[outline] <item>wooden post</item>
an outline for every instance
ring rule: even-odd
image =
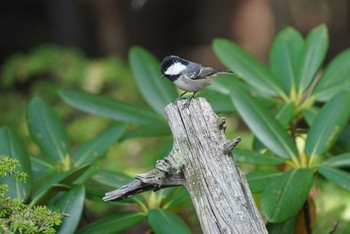
[[[138,193],[150,190],[158,190],[166,187],[184,185],[188,191],[201,224],[203,233],[267,233],[264,223],[256,207],[244,175],[236,165],[230,151],[239,143],[240,139],[227,140],[224,133],[225,129],[225,120],[217,116],[204,98],[193,99],[188,108],[182,110],[183,100],[175,104],[169,104],[165,109],[165,113],[174,138],[174,145],[170,154],[162,160],[157,160],[156,169],[149,172],[136,176],[134,181],[114,191],[107,193],[103,199],[104,201],[117,200],[132,196]]]

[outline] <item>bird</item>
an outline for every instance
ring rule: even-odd
[[[175,103],[183,97],[186,93],[191,92],[193,93],[191,97],[185,102],[182,108],[183,109],[187,108],[190,104],[191,100],[193,99],[195,94],[212,83],[212,78],[218,75],[231,75],[236,73],[229,71],[225,71],[214,69],[210,67],[206,66],[187,60],[175,55],[165,56],[160,65],[161,74],[161,78],[166,77],[177,87],[184,91],[181,95],[176,98],[174,102]]]

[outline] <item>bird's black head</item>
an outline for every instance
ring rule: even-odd
[[[164,58],[160,65],[160,66],[162,77],[164,76],[171,80],[172,81],[176,80],[181,74],[182,71],[187,68],[188,62],[188,61],[181,58],[177,56],[172,55]]]

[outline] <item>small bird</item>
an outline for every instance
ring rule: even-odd
[[[214,69],[210,67],[204,66],[200,64],[186,60],[177,56],[171,55],[164,58],[160,65],[161,73],[161,78],[166,77],[172,82],[179,88],[185,92],[180,95],[174,102],[176,102],[180,99],[188,92],[193,92],[192,96],[183,104],[183,109],[188,107],[195,94],[207,86],[212,82],[212,78],[217,75],[234,74],[233,72],[229,71],[223,71]]]

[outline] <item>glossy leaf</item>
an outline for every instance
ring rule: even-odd
[[[279,223],[284,221],[297,214],[297,213],[302,207],[307,198],[309,192],[313,182],[313,174],[312,169],[307,168],[303,169],[294,169],[286,172],[281,176],[271,181],[266,187],[263,193],[262,192],[261,202],[263,210],[269,222],[275,223]]]
[[[145,219],[145,215],[141,213],[129,212],[118,212],[114,214],[109,214],[109,215],[99,220],[89,224],[85,226],[77,231],[77,234],[92,234],[99,233],[110,234],[114,234],[120,232],[129,228],[136,225],[138,223]]]
[[[57,172],[51,175],[47,178],[41,181],[40,182],[37,186],[39,186],[35,189],[35,193],[32,196],[32,203],[35,204],[44,204],[56,194],[61,191],[62,191],[66,190],[65,186],[73,184],[75,180],[76,180],[82,175],[89,169],[89,165],[88,165],[78,168],[74,168],[68,171],[62,172],[57,173]],[[58,185],[60,186],[55,186]]]
[[[281,223],[268,223],[266,226],[267,229],[269,234],[294,234],[296,233],[297,221],[297,216],[294,216],[285,221]]]
[[[332,152],[335,152],[335,154],[340,154],[344,152],[350,152],[350,146],[349,142],[350,136],[350,126],[348,123],[347,125],[342,131],[339,135],[335,143],[332,148]]]
[[[81,91],[77,91],[65,89],[59,91],[59,93],[62,99],[68,104],[80,110],[88,113],[93,114],[120,121],[129,123],[148,124],[157,122],[164,121],[160,116],[145,108],[128,103],[124,102],[108,97],[100,95],[97,95]]]
[[[299,32],[293,28],[287,27],[278,34],[273,43],[270,52],[270,65],[272,73],[281,80],[281,84],[285,93],[291,94],[291,89],[296,89],[297,85],[296,81],[297,79],[298,64],[301,52],[304,45],[304,40]]]
[[[235,108],[233,104],[229,95],[224,95],[222,94],[209,89],[204,89],[206,90],[201,91],[199,95],[207,99],[207,101],[211,104],[213,109],[215,113],[230,113],[235,112]]]
[[[81,165],[89,164],[97,160],[103,156],[112,144],[116,143],[122,137],[125,132],[127,128],[127,124],[120,124],[112,127],[107,130],[91,140],[87,142],[83,145],[74,153],[73,158],[73,162],[76,167],[83,166]]]
[[[90,165],[83,165],[83,166],[70,169],[68,172],[68,173],[61,181],[60,179],[60,183],[68,184],[72,184],[73,183],[89,169]]]
[[[186,202],[191,202],[191,198],[190,198],[189,194],[185,188],[178,186],[180,187],[173,188],[173,189],[171,194],[167,194],[166,198],[161,202],[165,205],[161,205],[164,209],[168,209],[177,208],[182,205],[186,204]]]
[[[293,103],[285,103],[276,110],[275,117],[280,123],[282,126],[286,128],[291,120],[293,119],[294,115],[294,107]]]
[[[252,148],[254,151],[258,151],[265,150],[266,148],[266,146],[255,136],[253,136]]]
[[[113,188],[118,188],[123,186],[124,185],[133,181],[133,178],[123,173],[119,172],[115,172],[104,170],[100,170],[91,178],[101,184],[106,185]]]
[[[56,173],[55,165],[53,165],[43,160],[42,157],[37,157],[33,156],[29,159],[31,160],[32,170],[32,175],[33,183],[36,184],[37,184],[38,181],[43,180],[47,178],[51,175],[55,173]]]
[[[59,234],[65,234],[74,233],[78,226],[79,225],[84,206],[85,194],[85,189],[83,185],[80,185],[73,187],[70,191],[65,193],[64,195],[59,197],[59,202],[54,206],[60,209],[58,210],[69,215],[69,217],[64,218],[62,223],[59,228],[57,232]]]
[[[155,123],[146,125],[141,125],[136,127],[129,130],[123,135],[122,140],[139,137],[148,137],[153,136],[151,137],[159,136],[163,136],[170,135],[171,133],[170,129],[167,123],[163,122],[157,122],[159,123]]]
[[[332,182],[341,187],[349,192],[350,192],[350,173],[349,173],[345,171],[341,170],[331,167],[321,165],[317,167],[319,173],[327,179]]]
[[[232,87],[231,97],[234,104],[237,110],[244,120],[250,129],[259,140],[274,153],[283,158],[288,159],[297,155],[297,150],[295,144],[279,122],[265,109],[263,104],[259,102],[259,100],[253,98],[247,91],[243,85],[238,83]]]
[[[345,92],[337,95],[324,105],[319,113],[315,119],[311,127],[306,140],[305,150],[308,155],[312,157],[321,155],[327,151],[333,144],[337,137],[344,127],[348,120],[350,115],[350,110],[349,106],[350,100],[350,92]]]
[[[282,164],[286,161],[285,160],[271,155],[266,154],[262,154],[256,151],[247,150],[239,149],[235,149],[233,152],[233,156],[234,158],[237,162],[254,164],[259,165],[278,165]]]
[[[57,171],[56,171],[53,173],[48,175],[44,178],[33,185],[33,190],[34,192],[31,197],[32,199],[32,203],[34,203],[34,204],[49,190],[51,186],[55,184],[59,184],[59,181],[69,174],[69,172],[65,172],[57,173]]]
[[[309,127],[311,127],[314,122],[314,121],[316,118],[316,117],[319,113],[320,109],[316,107],[309,107],[311,108],[304,109],[303,108],[301,112],[303,116]]]
[[[148,221],[152,229],[155,234],[175,234],[182,233],[180,234],[192,233],[190,229],[187,225],[182,219],[172,212],[164,209],[151,209],[153,210],[149,210],[148,217]]]
[[[62,122],[47,103],[41,99],[36,97],[30,101],[27,112],[28,121],[28,125],[32,138],[39,147],[52,159],[62,164],[66,161],[69,156],[69,152],[71,147],[71,143],[68,137]]]
[[[229,96],[229,95],[231,91],[230,87],[234,85],[239,78],[235,75],[223,75],[219,77],[214,79],[211,85],[207,88],[202,91],[209,90],[214,91],[218,93],[220,93],[224,95]],[[202,93],[201,91],[200,93]]]
[[[147,102],[157,114],[163,115],[164,111],[164,107],[168,104],[174,101],[178,95],[173,84],[169,80],[165,79],[161,80],[160,77],[161,76],[159,63],[156,58],[147,51],[140,47],[134,45],[129,52],[129,62],[136,82],[142,95]]]
[[[277,177],[279,177],[284,174],[283,173],[283,172],[276,170],[256,170],[247,174],[247,178],[249,186],[250,189],[252,193],[258,193],[262,192],[270,181]]]
[[[21,140],[13,130],[7,127],[0,127],[0,156],[4,155],[18,160],[20,163],[20,167],[17,167],[17,171],[26,173],[29,176],[26,178],[26,182],[17,180],[12,176],[8,176],[4,178],[0,177],[0,184],[8,184],[8,190],[7,195],[13,198],[17,198],[22,200],[26,200],[30,193],[32,183],[31,172],[31,165],[28,154],[25,148],[24,144]]]
[[[324,72],[320,78],[312,92],[312,96],[315,96],[316,99],[320,101],[326,101],[332,98],[333,96],[342,91],[346,91],[350,90],[350,50],[349,48],[335,57],[326,68]]]
[[[85,166],[82,166],[81,169],[81,170],[83,170],[82,174],[79,169],[78,173],[80,174],[74,179],[73,184],[86,184],[84,183],[88,180],[100,170],[101,170],[100,165],[99,167],[98,162],[94,162],[94,163],[87,165],[86,164],[87,169],[85,171]]]
[[[297,83],[299,84],[298,89],[301,92],[308,88],[314,78],[316,74],[323,62],[328,48],[328,41],[329,41],[327,28],[323,23],[321,25],[313,29],[308,35],[306,39],[305,44],[302,50],[300,59],[299,60]]]
[[[273,96],[277,96],[283,92],[281,87],[279,87],[279,83],[269,70],[260,62],[242,48],[236,44],[230,41],[223,39],[215,39],[213,42],[213,47],[214,51],[223,64],[231,70],[235,72],[238,76],[245,80],[248,84],[256,89],[260,93],[264,95]]]
[[[326,161],[321,164],[331,167],[350,167],[350,152],[346,153],[332,157]]]

